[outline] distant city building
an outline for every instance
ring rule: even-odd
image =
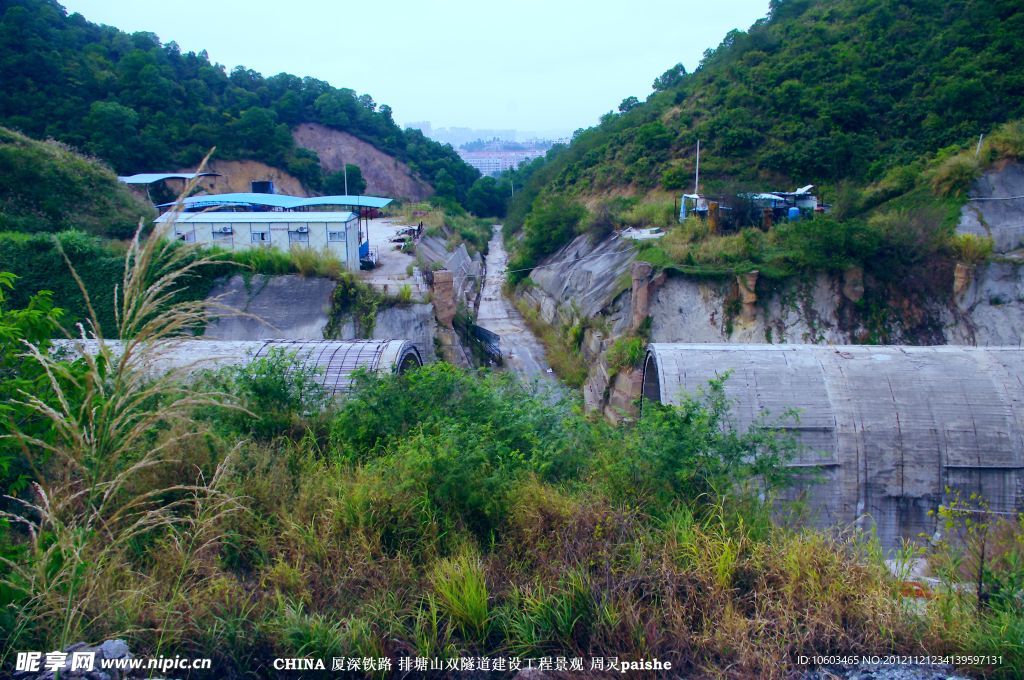
[[[532,149],[523,151],[469,151],[459,150],[460,157],[469,165],[475,168],[484,175],[497,175],[505,171],[516,168],[522,163],[531,161],[535,158],[545,155],[547,149]]]
[[[411,122],[406,124],[407,128],[420,130],[425,136],[432,138],[432,127],[430,121],[419,121],[417,122]]]

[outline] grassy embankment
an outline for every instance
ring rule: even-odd
[[[135,654],[212,656],[218,676],[272,675],[267,662],[275,656],[609,656],[670,660],[677,672],[728,677],[785,677],[800,655],[885,652],[1003,654],[1002,678],[1024,663],[1024,620],[1016,603],[1022,578],[1022,525],[1007,527],[1017,542],[1000,554],[988,549],[985,601],[961,589],[939,588],[926,600],[906,600],[871,539],[848,530],[829,534],[770,522],[770,497],[789,480],[784,463],[793,448],[766,423],[744,434],[733,430],[720,383],[679,407],[650,407],[636,425],[618,428],[583,418],[571,404],[531,392],[506,376],[476,375],[440,363],[400,377],[365,377],[356,391],[338,404],[326,403],[308,374],[294,371],[284,354],[185,383],[181,375],[146,377],[145,364],[170,339],[203,322],[204,304],[176,305],[165,294],[183,281],[174,273],[190,256],[152,242],[133,250],[118,335],[131,340],[125,358],[63,363],[3,345],[4,460],[6,469],[23,472],[3,523],[0,626],[8,649],[54,649],[78,641],[124,636]],[[6,339],[42,341],[52,333],[52,316],[39,304],[35,316],[5,310],[0,321]],[[946,578],[975,566],[978,532],[965,553],[946,547]],[[146,263],[164,261],[161,275]]]

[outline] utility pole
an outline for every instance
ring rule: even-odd
[[[698,138],[697,142],[696,157],[696,166],[695,179],[694,194],[699,196],[699,173],[700,151],[700,141]]]

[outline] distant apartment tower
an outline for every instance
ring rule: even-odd
[[[536,150],[529,151],[505,151],[475,152],[459,151],[460,157],[469,165],[475,168],[484,175],[497,175],[505,171],[516,168],[522,163],[544,155],[544,151]]]
[[[431,137],[432,133],[432,126],[430,121],[420,121],[416,122],[411,122],[406,124],[406,128],[420,130],[426,137]]]

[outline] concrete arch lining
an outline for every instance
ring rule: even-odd
[[[733,401],[737,424],[744,429],[766,410],[777,416],[790,407],[800,412],[799,420],[778,425],[796,435],[805,448],[793,464],[815,470],[824,483],[803,485],[792,493],[806,496],[818,524],[851,523],[874,525],[884,544],[892,546],[902,537],[912,538],[935,531],[935,521],[927,515],[946,499],[946,486],[983,494],[994,511],[1011,512],[1021,509],[1024,501],[1024,351],[1020,348],[829,346],[803,345],[654,344],[648,347],[641,398],[678,404],[684,393],[695,394],[710,379],[732,372],[725,384],[726,395]]]
[[[185,375],[199,371],[246,365],[254,360],[265,358],[276,348],[295,355],[300,367],[316,370],[317,378],[330,395],[341,395],[351,390],[353,373],[360,368],[376,373],[389,374],[400,373],[422,365],[422,360],[414,345],[406,340],[364,340],[342,341],[290,340],[238,341],[205,340],[188,338],[170,343],[155,356],[145,370],[155,373],[179,372]],[[82,353],[95,354],[99,351],[99,342],[94,340],[54,341],[55,348],[73,355]],[[119,341],[105,341],[115,354],[120,354],[122,345]]]

